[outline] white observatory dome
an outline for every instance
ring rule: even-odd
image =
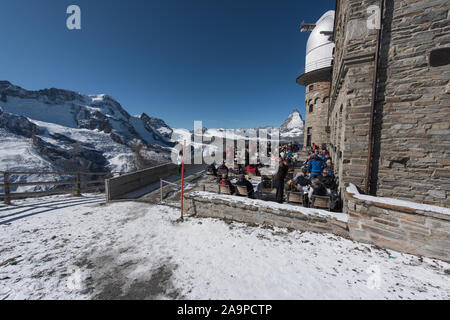
[[[316,25],[310,35],[307,43],[305,73],[331,66],[333,55],[334,42],[330,41],[331,34],[323,34],[320,32],[324,32],[328,33],[333,32],[335,11],[331,10],[323,15],[316,23]]]

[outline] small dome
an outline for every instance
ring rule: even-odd
[[[330,41],[330,35],[323,34],[320,32],[333,32],[335,11],[331,10],[323,15],[316,23],[316,25],[309,37],[307,44],[306,56],[305,73],[331,66],[333,55],[334,42]]]

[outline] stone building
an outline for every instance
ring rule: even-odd
[[[450,1],[444,0],[337,0],[333,31],[334,51],[327,109],[326,126],[321,115],[308,123],[309,104],[314,92],[307,89],[306,114],[306,127],[312,126],[312,132],[321,131],[320,136],[327,137],[327,144],[332,156],[342,195],[348,183],[353,183],[361,190],[368,194],[448,207],[450,203],[450,41]],[[296,80],[299,84],[308,85],[313,82]]]
[[[329,142],[329,135],[326,129],[327,125],[327,114],[329,102],[329,98],[334,44],[331,38],[334,21],[334,11],[327,11],[315,24],[309,25],[302,25],[302,32],[311,32],[307,44],[305,71],[302,75],[297,78],[297,83],[306,87],[305,102],[305,125],[304,146],[310,146],[314,143],[320,146]]]

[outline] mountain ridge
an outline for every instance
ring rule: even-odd
[[[255,128],[241,129],[243,128],[232,129],[230,130],[239,131],[254,130],[265,129],[269,130],[278,129],[280,132],[280,142],[297,142],[303,145],[304,129],[304,121],[299,111],[295,108],[289,116],[285,120],[280,126],[264,126]],[[203,135],[210,136],[224,137],[227,129],[223,128],[210,128],[202,127]],[[172,140],[179,140],[182,135],[184,140],[189,134],[193,134],[194,130],[189,131],[185,129],[175,128],[172,136]],[[237,138],[240,135],[236,135]]]
[[[112,97],[104,94],[94,95],[86,95],[74,91],[53,88],[33,91],[16,86],[8,81],[0,81],[0,136],[2,148],[0,155],[0,171],[63,171],[116,172],[124,173],[170,161],[170,153],[174,144],[167,135],[160,133],[161,128],[168,130],[163,120],[150,117],[144,113],[138,117],[132,116]],[[25,176],[12,177],[12,182],[17,181],[24,182]],[[156,123],[157,127],[152,126]]]

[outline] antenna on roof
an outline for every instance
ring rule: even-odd
[[[317,24],[307,24],[303,22],[301,24],[301,32],[312,32],[316,25]]]

